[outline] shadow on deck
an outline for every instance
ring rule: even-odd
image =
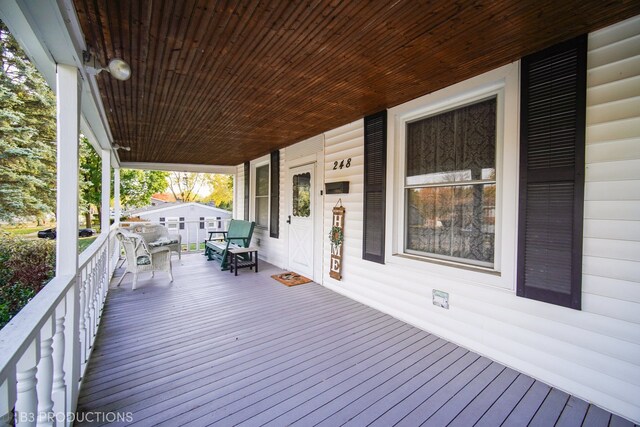
[[[599,408],[343,296],[314,283],[288,288],[269,277],[281,270],[262,262],[259,274],[243,269],[236,278],[199,254],[174,260],[174,284],[162,273],[143,275],[136,291],[132,292],[130,277],[109,293],[101,326],[79,398],[79,418],[125,425],[291,425],[432,425],[483,426],[512,425],[625,425],[630,423]]]

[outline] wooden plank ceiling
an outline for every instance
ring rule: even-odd
[[[131,64],[133,78],[122,83],[101,72],[98,82],[115,143],[132,148],[130,152],[119,151],[122,161],[138,162],[236,165],[339,126],[385,108],[391,107],[515,60],[550,45],[605,26],[640,13],[640,1],[572,0],[432,0],[312,1],[290,0],[259,1],[153,0],[74,0],[87,44],[103,65],[116,56]]]

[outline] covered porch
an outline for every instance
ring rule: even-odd
[[[485,425],[632,425],[623,419],[475,353],[313,283],[292,287],[284,286],[269,277],[282,270],[263,262],[258,275],[246,269],[236,277],[220,270],[198,253],[174,260],[174,281],[172,285],[162,272],[143,277],[134,293],[130,290],[131,280],[126,277],[120,288],[110,288],[93,352],[85,375],[78,403],[78,419],[103,417],[118,424],[151,425],[370,425]]]
[[[590,142],[591,181],[617,183],[613,193],[605,186],[594,186],[588,220],[611,221],[587,231],[585,282],[586,305],[582,311],[548,305],[516,295],[516,249],[520,59],[572,38],[587,35],[640,13],[640,2],[551,2],[360,2],[92,2],[81,0],[6,0],[0,3],[0,15],[58,96],[58,227],[56,276],[0,335],[0,422],[22,425],[68,425],[85,421],[148,425],[204,424],[447,425],[624,425],[630,422],[562,391],[568,390],[638,423],[638,323],[638,199],[638,161],[637,23],[622,26],[613,36],[605,31],[591,41]],[[120,250],[114,237],[119,219],[120,167],[234,174],[235,180],[234,219],[264,220],[259,237],[260,253],[279,266],[292,266],[287,254],[296,251],[285,208],[292,170],[314,164],[316,210],[313,215],[315,283],[287,289],[268,277],[279,269],[263,263],[258,274],[244,270],[237,278],[195,253],[174,261],[174,284],[160,273],[131,292],[129,279],[119,289],[111,286]],[[507,136],[490,147],[503,151],[496,185],[507,190],[501,207],[502,258],[496,256],[495,268],[412,258],[403,252],[404,215],[393,210],[404,205],[404,129],[414,118],[487,93],[499,100],[496,119]],[[102,223],[108,224],[112,174],[116,223],[79,257],[77,253],[78,199],[78,137],[81,130],[102,157]],[[348,221],[345,238],[346,281],[328,279],[330,214],[340,195],[323,193],[326,183],[351,183],[351,193],[344,197]],[[390,191],[378,207],[382,235],[371,238],[387,261],[364,259],[365,157],[381,158],[377,187]],[[381,156],[366,156],[363,118],[382,112],[379,132],[393,143],[379,143]],[[131,79],[119,82],[100,70],[117,57],[131,64]],[[445,289],[456,304],[451,310],[434,309],[432,291]],[[436,336],[433,331],[487,355],[482,356]],[[528,373],[531,377],[492,361],[490,357]],[[259,176],[266,192],[257,194]],[[557,385],[555,389],[532,377]]]

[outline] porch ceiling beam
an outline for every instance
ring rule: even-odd
[[[231,174],[236,174],[236,166],[216,165],[192,164],[162,163],[130,162],[122,162],[120,167],[130,169],[154,170],[204,173]]]

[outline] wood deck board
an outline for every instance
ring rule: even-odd
[[[506,367],[484,390],[469,403],[465,409],[458,414],[448,426],[455,427],[464,427],[474,425],[513,383],[518,376],[517,372]]]
[[[174,283],[159,273],[153,279],[143,276],[136,291],[130,291],[131,280],[126,278],[120,288],[110,291],[101,324],[79,399],[79,411],[131,413],[134,425],[301,425],[437,425],[520,425],[533,424],[582,425],[627,425],[627,421],[494,362],[313,283],[289,288],[268,277],[281,270],[262,262],[260,274],[242,270],[237,277],[220,271],[215,263],[209,263],[200,255],[185,255],[181,262],[174,259]]]
[[[243,414],[256,410],[262,401],[273,393],[285,388],[293,386],[305,381],[312,384],[316,381],[322,381],[322,378],[333,370],[344,368],[343,364],[351,367],[350,359],[362,353],[370,353],[376,351],[375,344],[370,337],[366,336],[354,341],[351,352],[342,353],[339,357],[344,359],[341,364],[334,356],[336,349],[348,342],[352,338],[346,338],[327,347],[321,346],[306,354],[307,359],[298,358],[290,363],[275,363],[272,369],[261,372],[256,376],[250,375],[245,377],[246,381],[236,381],[232,378],[227,387],[219,391],[202,390],[188,402],[190,408],[188,412],[176,414],[181,416],[181,422],[186,422],[198,417],[202,412],[195,409],[206,405],[204,412],[208,419],[219,419],[239,411]],[[397,324],[387,324],[378,336],[382,342],[387,339],[393,339],[400,329]],[[247,395],[252,396],[248,399],[244,399]]]
[[[589,405],[586,401],[577,398],[573,396],[571,396],[565,405],[557,423],[557,427],[580,427],[586,415]]]

